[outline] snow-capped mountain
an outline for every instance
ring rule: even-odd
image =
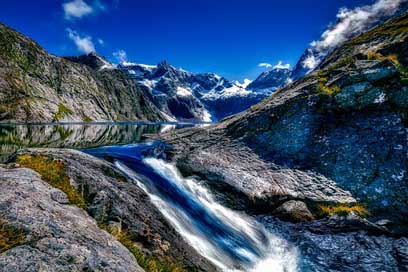
[[[275,68],[264,72],[257,78],[247,86],[247,89],[259,92],[266,92],[269,96],[273,92],[280,87],[284,86],[288,81],[292,70],[285,68]]]
[[[252,90],[248,90],[244,87],[250,83],[247,81],[242,84],[230,81],[214,73],[208,73],[196,74],[180,69],[174,67],[164,61],[155,66],[125,62],[118,65],[119,69],[126,71],[144,88],[149,91],[156,106],[171,118],[175,120],[184,120],[215,121],[244,110],[266,97],[265,94]]]

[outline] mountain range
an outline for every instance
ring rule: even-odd
[[[201,121],[206,122],[215,121],[244,110],[267,97],[286,81],[282,77],[286,74],[281,71],[270,71],[268,77],[262,76],[254,81],[249,88],[213,73],[195,74],[172,66],[164,61],[154,66],[125,62],[115,65],[95,53],[72,57],[58,57],[48,53],[35,42],[3,24],[0,24],[0,62],[3,68],[0,72],[0,122],[23,122],[36,123],[41,122],[94,121]]]

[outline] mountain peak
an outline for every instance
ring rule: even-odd
[[[105,57],[95,52],[90,53],[78,56],[73,56],[63,57],[73,62],[74,62],[86,65],[92,68],[97,70],[100,69],[109,69],[114,68],[114,65],[107,61]]]
[[[273,90],[285,85],[285,84],[289,78],[291,71],[291,70],[286,68],[280,67],[279,67],[263,72],[262,74],[247,86],[248,89],[253,90],[262,90],[266,89]]]

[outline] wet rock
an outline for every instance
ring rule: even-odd
[[[300,201],[291,200],[284,203],[275,210],[274,213],[278,215],[281,218],[296,222],[305,221],[309,221],[315,218],[313,216],[312,214],[309,210],[307,206],[304,202]]]
[[[299,251],[299,267],[301,271],[364,271],[368,272],[375,271],[407,271],[408,267],[407,257],[408,239],[388,237],[383,234],[376,234],[365,231],[350,229],[344,232],[329,232],[321,230],[333,228],[329,225],[328,227],[324,221],[320,223],[320,228],[312,229],[309,222],[293,224],[283,222],[277,219],[270,217],[260,217],[260,221],[270,230],[277,235],[286,239],[298,247]]]
[[[369,82],[360,82],[343,88],[338,95],[335,96],[335,99],[342,107],[347,108],[356,107],[358,102],[358,97],[363,95],[363,93],[369,90],[373,87]]]
[[[2,271],[112,271],[144,271],[140,267],[131,253],[122,245],[106,232],[100,229],[94,220],[84,211],[74,206],[60,204],[52,199],[51,195],[55,196],[57,191],[42,180],[38,174],[32,170],[20,168],[16,169],[8,169],[0,168],[0,220],[24,232],[24,238],[22,242],[0,254],[0,266]]]

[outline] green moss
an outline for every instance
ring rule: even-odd
[[[54,121],[58,121],[64,118],[66,115],[73,114],[73,111],[61,103],[58,106],[58,110],[56,114],[54,116]]]
[[[333,214],[344,216],[349,214],[353,212],[354,213],[358,214],[360,216],[365,217],[370,214],[369,213],[365,207],[363,205],[359,204],[347,205],[349,204],[338,204],[334,205],[320,205],[318,206],[320,214],[321,215],[335,215]]]
[[[326,84],[328,80],[327,76],[327,72],[322,70],[319,70],[316,74],[316,76],[318,80],[318,84],[316,88],[316,92],[321,95],[328,96],[334,96],[340,92],[340,87],[336,86],[327,86]]]
[[[100,225],[100,227],[108,232],[113,236],[133,254],[136,259],[138,263],[145,271],[150,272],[177,272],[188,271],[181,264],[174,263],[169,260],[160,259],[156,257],[152,256],[148,256],[142,252],[135,242],[135,240],[131,234],[117,226],[110,226]]]
[[[86,209],[86,202],[83,196],[75,187],[71,185],[69,177],[67,176],[64,163],[62,161],[49,159],[48,157],[42,156],[35,156],[27,154],[17,156],[16,162],[22,166],[32,169],[40,174],[43,180],[50,184],[51,186],[61,190],[66,193],[68,198],[71,203],[83,209]]]
[[[85,115],[83,117],[83,121],[86,122],[94,122],[92,121],[94,120],[89,117]]]
[[[25,234],[23,230],[15,227],[1,220],[0,221],[0,254],[14,247],[24,244],[25,240]]]
[[[336,86],[326,86],[325,84],[321,83],[320,82],[317,86],[316,90],[318,94],[323,95],[330,96],[334,96],[340,92],[340,87]]]

